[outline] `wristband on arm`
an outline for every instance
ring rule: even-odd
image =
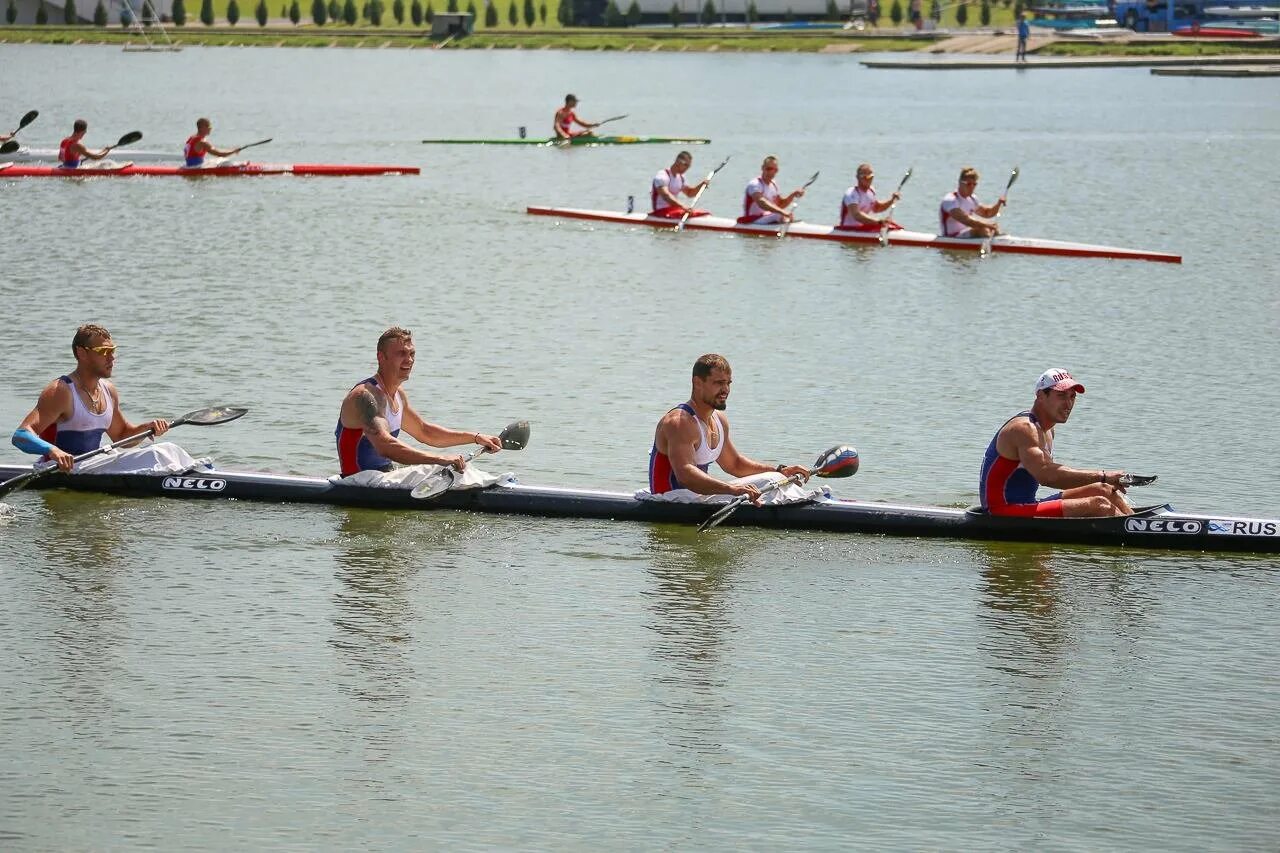
[[[55,447],[42,439],[27,428],[17,429],[13,434],[12,439],[13,445],[23,452],[41,456],[49,454]]]

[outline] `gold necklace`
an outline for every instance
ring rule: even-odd
[[[85,397],[87,397],[86,406],[90,413],[95,414],[102,414],[105,410],[105,392],[100,383],[97,389],[97,394],[91,393],[77,380],[77,385]]]

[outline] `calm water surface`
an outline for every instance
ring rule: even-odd
[[[689,363],[704,350],[726,353],[736,368],[729,413],[738,445],[756,457],[803,462],[842,440],[860,447],[863,469],[841,494],[962,506],[973,501],[982,449],[1048,365],[1068,366],[1089,388],[1058,441],[1067,462],[1160,474],[1143,499],[1198,510],[1278,515],[1280,321],[1275,258],[1280,110],[1274,81],[1155,78],[1140,70],[932,73],[864,71],[850,57],[229,49],[138,56],[111,49],[0,45],[6,130],[30,107],[43,113],[23,137],[52,145],[83,115],[97,145],[138,127],[148,148],[180,146],[197,115],[212,116],[220,144],[275,137],[254,154],[271,161],[419,163],[419,179],[0,182],[2,427],[7,434],[49,378],[71,367],[66,343],[79,322],[104,322],[121,346],[116,379],[135,420],[224,401],[253,407],[242,422],[171,437],[228,467],[325,474],[333,469],[332,429],[341,393],[372,370],[375,337],[392,322],[415,329],[420,359],[408,393],[427,418],[487,431],[522,416],[535,424],[530,449],[490,463],[536,483],[638,488],[657,416],[686,397]],[[7,849],[846,848],[1273,850],[1280,844],[1280,685],[1275,673],[1280,565],[1273,559],[726,530],[702,537],[678,527],[21,493],[0,525],[0,845]],[[695,174],[733,154],[704,205],[729,215],[764,153],[780,155],[784,189],[822,171],[801,209],[810,221],[830,221],[859,160],[874,162],[883,194],[914,164],[898,220],[926,231],[961,165],[977,165],[988,201],[1020,165],[1006,222],[1015,233],[1182,252],[1184,266],[873,250],[691,233],[677,236],[524,216],[527,203],[617,209],[671,159],[673,149],[528,150],[421,146],[422,137],[538,134],[565,91],[576,91],[588,118],[630,112],[619,132],[704,135]]]

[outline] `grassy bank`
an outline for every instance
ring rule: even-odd
[[[1177,41],[1170,40],[1156,43],[1106,43],[1054,42],[1035,52],[1039,56],[1103,57],[1130,56],[1145,56],[1192,57],[1227,55],[1267,54],[1280,54],[1280,46],[1274,42],[1258,44],[1245,41],[1194,43],[1181,40]]]

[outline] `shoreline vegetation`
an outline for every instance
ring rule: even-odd
[[[928,51],[950,37],[978,34],[977,29],[917,33],[886,27],[878,31],[832,30],[752,30],[744,27],[596,28],[481,29],[465,37],[447,39],[435,37],[421,27],[396,26],[294,25],[285,20],[255,27],[251,18],[248,26],[165,25],[168,40],[179,46],[337,47],[341,48],[590,50],[599,51],[790,52],[866,53]],[[1117,56],[1203,56],[1280,53],[1275,39],[1260,39],[1247,43],[1142,38],[1128,41],[1122,37],[1098,41],[1055,40],[1030,52],[1044,56],[1112,57]],[[0,26],[0,44],[62,44],[145,45],[145,40],[134,30],[113,27],[36,25],[32,26]],[[166,45],[166,38],[153,26],[146,31],[153,45]]]

